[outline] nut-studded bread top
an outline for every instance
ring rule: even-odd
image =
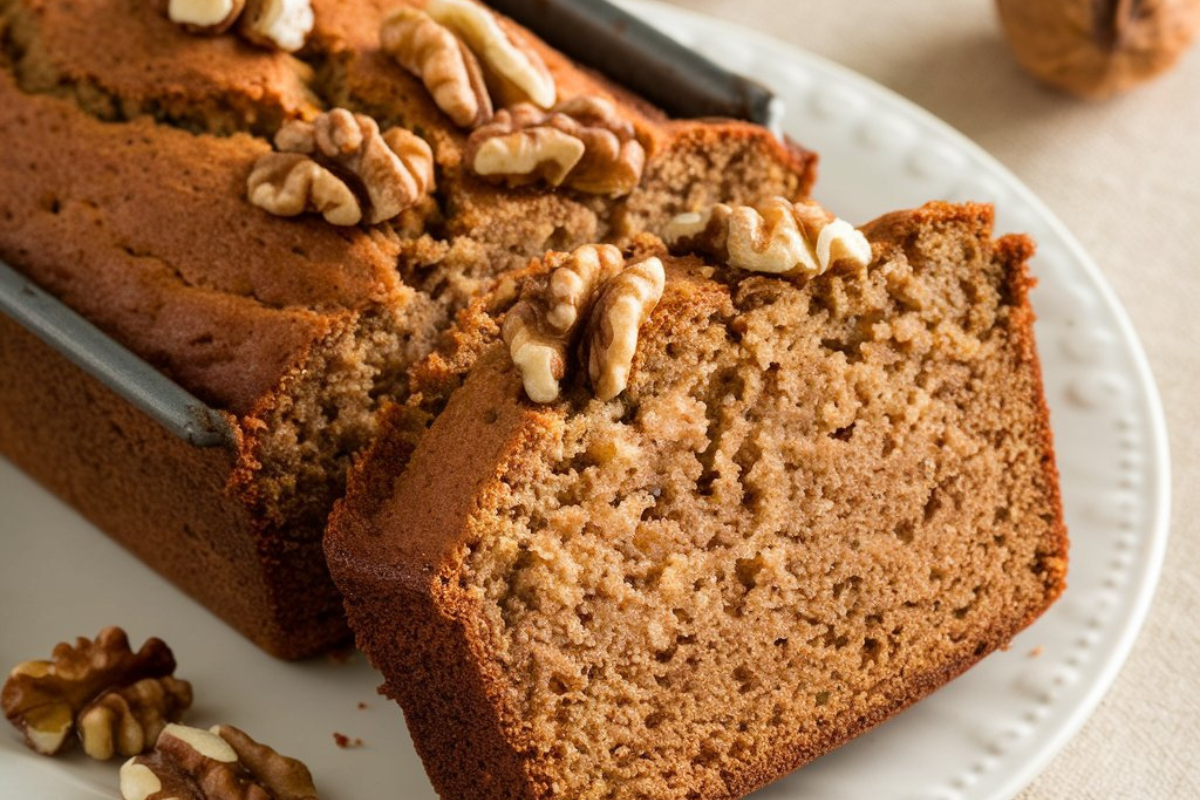
[[[461,306],[496,274],[555,244],[626,236],[639,226],[665,223],[671,214],[713,192],[804,194],[813,179],[813,155],[781,144],[761,128],[737,123],[671,123],[627,94],[578,68],[505,19],[496,20],[514,41],[541,54],[564,97],[584,93],[616,99],[650,151],[642,186],[620,201],[536,187],[513,191],[481,180],[459,164],[467,134],[438,109],[421,81],[380,50],[380,26],[400,2],[315,0],[315,28],[296,55],[253,46],[235,35],[194,35],[167,19],[166,1],[100,0],[81,4],[64,0],[2,0],[0,9],[0,133],[8,144],[0,178],[8,189],[0,204],[0,255],[206,400],[244,415],[318,344],[335,335],[366,308],[402,316],[418,289],[426,318]],[[314,216],[281,220],[246,202],[246,178],[285,121],[310,118],[336,105],[372,116],[383,130],[402,125],[430,143],[437,163],[436,192],[385,224],[334,230]],[[403,331],[428,327],[425,321],[396,324]]]
[[[874,256],[866,269],[835,269],[806,281],[735,273],[657,250],[668,272],[662,299],[643,327],[626,392],[608,403],[595,399],[577,368],[555,404],[533,405],[497,333],[455,337],[425,370],[431,392],[409,409],[397,409],[334,516],[325,547],[360,643],[387,678],[386,691],[400,702],[435,786],[445,798],[720,798],[740,796],[796,768],[930,692],[1000,645],[1042,612],[1064,587],[1066,543],[1048,422],[1034,346],[1025,262],[1033,248],[1024,236],[992,239],[989,207],[932,204],[867,225]],[[450,398],[426,434],[422,428],[441,397]]]
[[[313,343],[332,333],[352,312],[383,303],[402,308],[414,292],[404,287],[394,266],[399,247],[394,236],[370,230],[338,230],[323,224],[305,225],[263,214],[244,201],[244,183],[255,158],[270,149],[265,143],[243,134],[226,137],[200,136],[140,119],[121,124],[108,124],[80,112],[64,98],[22,95],[8,74],[0,73],[0,133],[6,142],[6,157],[0,161],[0,256],[209,402],[238,413],[247,413]]]

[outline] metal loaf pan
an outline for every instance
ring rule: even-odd
[[[776,130],[782,110],[778,99],[761,84],[727,71],[606,0],[489,0],[490,5],[534,32],[553,47],[632,90],[676,118],[723,117],[748,120]],[[213,409],[0,260],[0,310],[180,439],[200,448],[231,446],[236,438],[228,415]]]
[[[173,434],[197,447],[230,446],[236,439],[227,417],[198,399],[64,304],[35,285],[8,265],[0,260],[0,310],[83,370],[161,424]]]

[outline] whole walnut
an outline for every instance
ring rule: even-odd
[[[1100,98],[1126,91],[1170,68],[1187,49],[1200,27],[1200,0],[996,0],[1001,24],[1018,61],[1034,76],[1059,89],[1082,97]]]

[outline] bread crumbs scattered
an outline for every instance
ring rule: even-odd
[[[365,702],[359,701],[356,707],[360,710],[367,710],[370,706]]]
[[[339,748],[345,749],[362,747],[365,744],[361,738],[352,738],[338,732],[334,732],[333,737],[335,742]]]
[[[1038,657],[1042,655],[1044,651],[1043,645],[1038,645],[1033,648],[1029,653],[1029,657],[1034,658]]]

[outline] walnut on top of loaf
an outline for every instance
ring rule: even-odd
[[[566,372],[571,351],[577,348],[594,390],[600,399],[611,399],[624,390],[629,369],[636,351],[639,329],[652,312],[663,292],[664,276],[662,263],[655,255],[627,265],[619,250],[610,245],[585,245],[568,254],[548,254],[543,261],[548,273],[529,279],[518,303],[507,313],[501,331],[513,362],[521,373],[525,392],[535,402],[552,402],[559,396],[559,382]]]
[[[213,35],[224,33],[236,24],[238,33],[248,42],[265,48],[293,52],[302,49],[314,23],[314,15],[310,0],[170,0],[165,12],[169,19],[190,33]]]
[[[338,225],[373,224],[388,220],[419,203],[434,187],[433,153],[425,141],[404,128],[391,128],[381,134],[378,124],[371,118],[340,107],[318,115],[313,121],[293,120],[284,125],[274,136],[279,151],[260,156],[246,181],[249,202],[275,215],[292,216],[310,210],[322,213],[328,222]]]
[[[727,267],[788,277],[812,277],[822,274],[840,262],[859,268],[866,267],[872,256],[870,244],[860,231],[811,200],[793,202],[783,197],[773,197],[758,206],[715,204],[700,211],[677,215],[666,225],[663,236],[674,252],[693,252],[705,254]]]

